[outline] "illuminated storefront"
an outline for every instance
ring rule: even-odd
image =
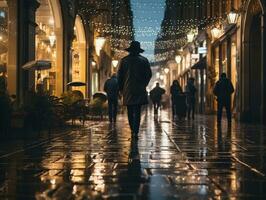
[[[40,5],[36,12],[36,22],[38,25],[36,32],[36,36],[35,41],[36,47],[35,60],[47,60],[51,61],[52,68],[48,70],[43,70],[39,73],[41,73],[41,80],[37,80],[37,74],[35,74],[35,83],[42,81],[45,91],[48,91],[50,94],[58,96],[62,94],[63,90],[63,69],[62,56],[63,58],[62,51],[62,24],[60,8],[60,4],[58,0],[40,0]]]
[[[232,82],[235,89],[238,90],[237,85],[237,46],[236,48],[237,42],[237,30],[236,26],[232,26],[219,38],[212,43],[212,66],[214,67],[216,75],[215,80],[218,81],[220,76],[222,73],[226,73],[228,77]],[[237,90],[232,97],[232,109],[235,113],[236,111],[236,99]],[[216,101],[214,101],[215,109],[216,111],[217,107]]]
[[[86,43],[85,32],[81,18],[78,16],[76,16],[75,24],[74,29],[74,39],[72,43],[72,77],[72,81],[76,81],[86,83],[86,72],[87,74],[86,67]],[[87,97],[86,87],[72,87],[72,90],[78,90],[82,92],[85,98],[86,95]]]

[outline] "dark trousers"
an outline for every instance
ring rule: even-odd
[[[157,113],[158,113],[158,109],[159,109],[161,105],[160,101],[155,101],[153,102],[154,108],[154,112]]]
[[[187,113],[188,117],[187,115],[188,119],[190,119],[191,115],[192,112],[192,119],[194,119],[195,113],[195,104],[188,104],[187,107],[188,105],[187,109],[188,109]]]
[[[229,101],[218,101],[218,107],[217,118],[217,122],[220,123],[221,123],[221,121],[223,109],[225,106],[227,117],[228,123],[231,123],[231,117],[232,119],[231,112],[231,102]]]
[[[118,101],[117,99],[108,99],[108,109],[109,121],[112,122],[116,122],[117,113]]]
[[[191,116],[191,112],[192,114],[192,119],[194,119],[195,113],[195,101],[197,101],[193,98],[194,99],[188,99],[187,106],[187,116],[189,120]]]
[[[141,105],[128,105],[127,107],[128,115],[128,119],[131,130],[134,134],[138,134],[140,125],[141,117]]]

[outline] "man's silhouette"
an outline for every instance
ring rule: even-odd
[[[104,86],[104,90],[107,94],[108,102],[108,109],[109,119],[110,123],[114,122],[115,124],[117,115],[118,100],[119,92],[118,82],[117,78],[115,74],[113,74],[111,78],[110,78],[106,81]]]
[[[156,85],[157,86],[153,88],[150,92],[150,97],[153,103],[154,107],[154,112],[155,114],[158,113],[158,109],[160,108],[161,104],[162,95],[166,92],[165,91],[164,89],[160,87],[159,83],[157,81]]]
[[[227,115],[228,124],[231,125],[231,96],[234,91],[234,88],[231,81],[226,77],[226,73],[222,73],[220,78],[218,82],[217,80],[215,87],[213,91],[214,94],[217,98],[218,103],[217,122],[219,126],[221,124],[222,112],[224,107],[225,107]]]
[[[192,113],[192,119],[194,119],[195,113],[196,96],[195,93],[196,95],[197,90],[194,84],[195,79],[191,77],[190,79],[189,77],[185,90],[186,94],[187,106],[187,116],[189,120],[191,116],[191,111]]]
[[[140,43],[136,41],[132,41],[130,47],[126,49],[129,53],[129,55],[125,57],[121,60],[120,65],[118,72],[118,79],[119,89],[123,95],[123,102],[127,107],[129,124],[133,135],[137,140],[138,136],[141,117],[141,106],[147,104],[148,104],[148,99],[147,95],[146,88],[151,78],[152,74],[149,62],[146,58],[139,54],[145,51],[140,48]]]

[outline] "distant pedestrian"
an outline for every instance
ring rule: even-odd
[[[176,116],[180,119],[185,116],[186,112],[186,108],[185,95],[184,95],[181,87],[178,81],[176,80],[174,80],[171,87],[170,88],[171,97],[172,103],[172,114],[174,119]]]
[[[0,95],[7,95],[7,76],[5,70],[0,76]]]
[[[11,104],[9,96],[7,89],[7,75],[5,70],[0,76],[0,135],[8,133],[9,125],[10,127],[11,114],[12,110],[11,108]]]
[[[150,97],[153,103],[154,107],[154,113],[156,114],[158,113],[158,109],[161,107],[161,103],[162,95],[165,94],[165,90],[164,89],[160,87],[159,83],[157,82],[155,87],[150,91]]]
[[[118,105],[119,90],[118,81],[116,74],[114,74],[105,82],[104,86],[104,90],[107,94],[108,104],[108,111],[109,119],[110,123],[116,122],[117,113]]]
[[[132,41],[130,47],[125,50],[129,52],[129,55],[125,57],[121,60],[120,65],[118,72],[118,78],[119,88],[123,95],[123,104],[127,106],[129,123],[131,130],[132,134],[137,140],[138,136],[141,117],[141,106],[148,104],[148,98],[146,88],[151,78],[152,74],[149,62],[146,58],[139,54],[144,52],[144,50],[140,48],[140,43],[136,41]]]
[[[187,110],[187,118],[190,119],[191,115],[191,111],[192,113],[192,119],[196,118],[195,117],[195,108],[196,98],[195,93],[196,95],[197,90],[194,84],[195,79],[192,77],[190,78],[189,78],[187,83],[185,91],[186,93]]]
[[[220,78],[218,82],[217,80],[215,87],[213,91],[214,94],[217,98],[218,103],[217,122],[219,126],[221,124],[222,112],[224,107],[225,107],[227,115],[228,124],[231,125],[231,96],[234,91],[234,88],[231,81],[226,77],[226,73],[222,73]]]

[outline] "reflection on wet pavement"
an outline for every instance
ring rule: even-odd
[[[195,121],[171,121],[168,111],[163,111],[156,116],[149,110],[145,110],[139,141],[132,140],[126,117],[121,114],[116,127],[109,126],[107,122],[87,122],[86,126],[80,129],[53,134],[52,136],[29,140],[17,140],[1,142],[0,153],[0,199],[152,199],[158,200],[181,199],[266,199],[266,166],[265,162],[266,142],[264,137],[266,130],[261,126],[233,123],[231,128],[224,123],[221,128],[217,128],[213,116],[198,116]]]

